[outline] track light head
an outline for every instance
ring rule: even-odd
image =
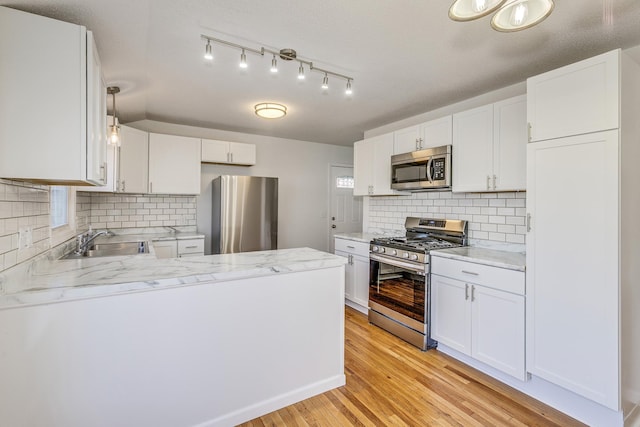
[[[208,61],[214,60],[213,59],[212,48],[210,42],[210,40],[207,40],[207,43],[205,49],[204,59]]]
[[[347,95],[352,95],[353,92],[352,91],[351,80],[347,80],[346,88],[345,93]]]
[[[298,79],[300,80],[304,80],[305,79],[304,68],[302,63],[300,63],[298,75]]]
[[[240,68],[245,69],[248,67],[246,59],[246,54],[244,49],[242,49],[242,51],[239,66]]]
[[[327,90],[329,88],[328,81],[328,77],[327,73],[325,73],[322,84],[322,88],[323,90]]]
[[[277,61],[275,55],[273,55],[270,71],[272,72],[270,73],[277,73],[278,71],[277,65]]]

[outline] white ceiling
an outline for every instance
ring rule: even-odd
[[[348,146],[362,137],[364,131],[522,81],[527,77],[619,47],[624,48],[640,45],[640,0],[557,0],[553,14],[537,27],[514,33],[500,33],[491,29],[488,17],[465,23],[453,22],[446,16],[452,0],[137,0],[0,0],[0,4],[87,26],[95,34],[107,84],[122,87],[116,100],[118,116],[123,123],[145,119]],[[301,83],[296,79],[298,64],[281,61],[278,76],[270,75],[271,56],[248,55],[249,69],[241,72],[238,67],[240,51],[214,43],[215,60],[209,65],[203,60],[204,46],[201,33],[257,48],[294,48],[301,58],[313,61],[314,65],[354,77],[352,97],[344,96],[345,81],[330,77],[330,90],[324,94],[320,87],[323,74],[307,72],[307,80]],[[253,105],[264,100],[287,104],[290,114],[279,120],[259,119],[253,112]]]

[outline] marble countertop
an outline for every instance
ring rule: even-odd
[[[197,239],[204,239],[204,234],[196,232],[182,232],[167,232],[147,233],[125,234],[118,234],[111,237],[101,236],[96,239],[96,242],[110,242],[115,243],[137,241],[167,241],[174,240]]]
[[[387,236],[385,237],[393,236],[402,235],[402,233],[396,233],[392,235],[383,234],[377,233],[372,233],[356,232],[354,233],[339,233],[334,235],[335,238],[340,238],[342,239],[368,243],[375,238],[380,237]]]
[[[526,258],[524,254],[516,252],[509,252],[470,246],[462,247],[433,251],[430,252],[431,255],[491,266],[525,272]]]
[[[14,275],[0,274],[0,309],[51,303],[134,292],[213,282],[220,282],[340,266],[346,263],[346,258],[308,248],[290,249],[170,259],[156,259],[154,254],[60,260],[44,260]]]

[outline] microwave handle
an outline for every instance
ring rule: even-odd
[[[433,182],[432,173],[432,169],[433,157],[430,157],[427,163],[427,168],[426,166],[427,172],[427,177],[428,181],[432,183]]]

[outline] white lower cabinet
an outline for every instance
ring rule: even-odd
[[[180,258],[194,256],[200,256],[204,255],[204,238],[197,238],[195,239],[181,239],[177,241],[177,256]]]
[[[347,258],[348,261],[345,267],[346,276],[345,281],[345,299],[355,304],[355,308],[362,312],[366,313],[368,308],[369,272],[369,259],[368,255],[369,247],[368,243],[336,238],[335,241],[335,254]]]
[[[152,244],[155,251],[156,258],[160,259],[169,258],[178,258],[177,241],[175,240],[165,240],[163,241],[154,241]]]
[[[525,315],[524,272],[447,259],[433,256],[432,261],[431,286],[432,294],[432,338],[443,344],[521,380],[526,380],[525,361]]]

